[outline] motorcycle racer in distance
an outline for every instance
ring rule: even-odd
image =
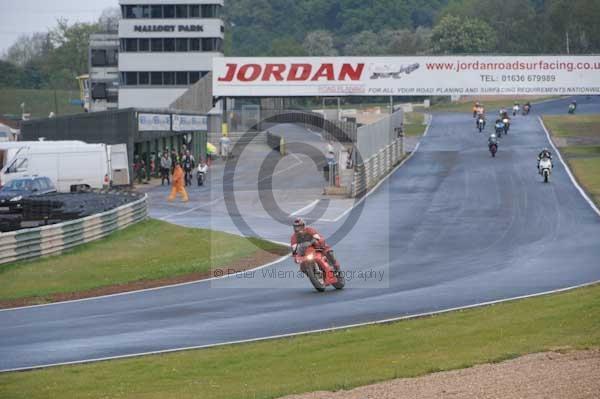
[[[291,237],[292,256],[296,254],[297,246],[302,243],[308,242],[318,250],[321,250],[326,256],[328,261],[334,268],[336,272],[340,270],[340,266],[339,263],[335,257],[332,249],[325,241],[323,237],[319,234],[317,230],[311,227],[307,227],[303,219],[301,218],[296,218],[293,223],[294,232]]]
[[[494,158],[497,151],[499,142],[498,137],[495,133],[493,133],[489,136],[488,141],[488,149]]]
[[[544,148],[538,155],[537,160],[537,167],[539,171],[540,162],[541,160],[546,158],[550,160],[552,163],[552,154],[548,148]]]
[[[472,109],[473,113],[473,118],[475,118],[479,112],[481,108],[481,106],[479,102],[476,102]]]

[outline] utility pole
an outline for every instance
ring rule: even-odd
[[[58,90],[54,89],[54,101],[55,115],[58,116],[58,112],[57,99],[57,91]]]
[[[565,32],[566,36],[566,53],[569,54],[570,54],[569,37],[569,35],[568,30]]]

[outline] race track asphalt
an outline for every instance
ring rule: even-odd
[[[600,280],[600,219],[573,185],[561,163],[556,161],[550,183],[544,185],[536,172],[536,156],[542,147],[550,146],[536,116],[516,117],[508,137],[502,139],[496,159],[491,157],[486,146],[487,135],[476,132],[474,120],[466,114],[435,114],[428,133],[413,156],[349,215],[356,218],[347,232],[339,230],[345,218],[336,223],[318,223],[317,227],[334,242],[337,255],[351,279],[343,291],[315,292],[306,280],[290,273],[297,268],[289,259],[246,275],[167,288],[83,301],[20,309],[0,311],[0,370],[4,370],[143,353],[279,335],[405,316],[543,292]],[[273,222],[271,234],[286,242],[290,229]],[[554,104],[537,105],[535,111],[553,110]]]

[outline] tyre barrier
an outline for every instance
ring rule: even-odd
[[[143,220],[147,217],[147,194],[141,198],[113,209],[79,219],[72,220],[62,223],[4,233],[0,233],[0,264],[36,258],[49,255],[58,254],[73,247],[105,237],[116,231],[124,228]]]

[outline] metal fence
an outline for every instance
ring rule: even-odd
[[[367,191],[373,187],[401,161],[404,156],[403,136],[394,140],[389,144],[384,147],[363,162],[355,166],[350,193],[351,197],[362,197]]]
[[[359,127],[357,133],[356,145],[357,155],[357,163],[360,164],[370,158],[384,148],[391,144],[397,137],[396,129],[402,125],[403,116],[402,111],[397,111],[391,115],[372,124]]]
[[[30,259],[53,254],[58,254],[70,248],[105,237],[113,232],[124,228],[145,219],[147,215],[147,194],[143,198],[122,206],[102,213],[79,219],[57,224],[5,233],[0,233],[0,264]]]
[[[356,142],[356,137],[357,127],[354,122],[326,120],[322,114],[303,110],[299,110],[289,109],[285,110],[273,109],[275,110],[268,109],[266,110],[261,110],[261,115],[262,121],[260,126],[261,130],[266,130],[275,125],[285,123],[305,125],[303,127],[321,131],[324,139],[331,140],[342,143],[352,143]]]

